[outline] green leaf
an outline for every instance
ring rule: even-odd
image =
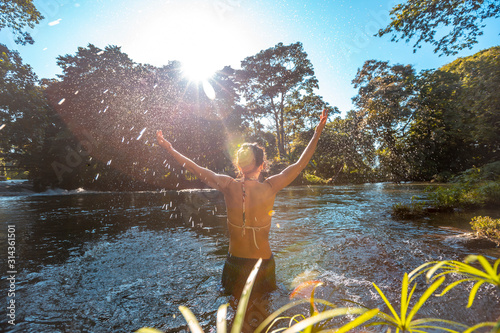
[[[154,328],[147,327],[143,327],[133,333],[163,333],[163,332]]]
[[[336,317],[349,314],[362,314],[368,311],[360,308],[335,308],[337,309],[328,310],[320,313],[312,317],[310,317],[294,325],[285,331],[285,333],[294,333],[299,332],[306,328],[324,320],[330,319]]]
[[[480,328],[491,326],[492,327],[496,324],[493,322],[482,322],[484,323],[480,323],[473,326],[462,332],[465,333],[471,333],[476,330]],[[497,333],[494,331],[490,332],[493,333]],[[500,323],[500,322],[498,323],[499,325]]]
[[[413,307],[409,315],[408,316],[407,321],[410,322],[421,307],[425,302],[434,292],[444,281],[446,277],[441,277],[440,279],[436,281],[432,284],[428,288]]]
[[[378,309],[373,309],[364,313],[352,321],[337,329],[325,330],[318,332],[321,333],[345,333],[359,326],[365,322],[371,319],[377,315],[379,311]]]
[[[479,288],[482,284],[486,283],[486,281],[478,281],[473,287],[470,292],[469,297],[467,308],[471,307],[473,303],[475,296]]]
[[[396,320],[396,322],[401,322],[401,320],[397,314],[395,310],[388,300],[384,294],[374,282],[373,285],[379,294],[386,304]]]
[[[184,306],[179,306],[180,311],[184,317],[192,333],[203,333],[203,331],[196,318],[189,308],[188,308]]]
[[[405,273],[403,278],[401,292],[401,320],[403,323],[405,322],[406,312],[407,307],[406,307],[408,295],[408,275],[409,274]]]
[[[262,258],[260,258],[255,265],[248,277],[245,285],[242,292],[237,309],[231,331],[231,333],[240,333],[242,328],[246,311],[250,296],[253,285],[259,269],[262,262]]]
[[[254,333],[259,333],[277,317],[282,313],[286,311],[295,306],[306,303],[308,303],[311,301],[308,299],[301,299],[285,305],[279,309],[274,312],[269,316],[255,329]],[[319,299],[315,299],[315,302],[318,303],[324,304],[333,308],[337,307],[336,306],[330,302],[323,300]]]
[[[443,296],[449,291],[458,285],[464,282],[471,281],[475,279],[469,278],[466,279],[462,279],[454,282],[449,285],[445,288],[444,289],[438,296]]]
[[[443,262],[439,262],[436,264],[430,269],[428,271],[426,275],[427,282],[428,281],[429,281],[434,273],[440,268],[448,263],[447,261],[441,261]]]
[[[423,319],[419,319],[412,322],[411,328],[420,328],[427,327],[424,325],[420,325],[423,324],[427,324],[433,322],[435,322],[449,325],[459,327],[462,329],[464,329],[468,328],[468,326],[460,323],[448,320],[445,320],[437,318],[425,318]],[[431,327],[439,327],[439,329],[444,329],[440,327],[434,325]]]
[[[227,313],[228,304],[223,304],[218,308],[217,315],[217,323],[216,325],[217,329],[217,333],[226,333],[227,329],[226,319]]]

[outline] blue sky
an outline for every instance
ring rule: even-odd
[[[160,66],[167,64],[171,60],[179,60],[188,63],[196,72],[214,71],[228,65],[238,68],[242,59],[279,43],[288,44],[301,41],[314,67],[320,86],[319,93],[327,102],[345,112],[352,108],[351,98],[357,94],[351,83],[358,69],[369,59],[388,60],[392,63],[413,64],[417,70],[437,68],[461,56],[466,56],[489,47],[499,45],[500,20],[489,20],[480,42],[471,50],[464,50],[458,56],[448,57],[435,55],[430,46],[424,46],[414,55],[411,44],[390,42],[390,36],[381,38],[372,36],[389,22],[389,10],[399,1],[347,0],[332,1],[266,0],[142,0],[35,0],[35,4],[46,18],[31,32],[35,40],[35,45],[21,46],[14,44],[11,33],[5,30],[0,33],[0,42],[20,52],[24,62],[30,64],[40,78],[51,78],[61,72],[55,61],[58,55],[74,54],[78,47],[85,47],[89,42],[102,48],[108,45],[117,45],[135,61]]]

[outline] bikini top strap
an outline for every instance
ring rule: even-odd
[[[243,226],[242,224],[243,231],[245,228],[246,221],[245,212],[246,208],[245,206],[245,202],[246,194],[244,180],[242,182],[242,210]],[[244,235],[244,231],[243,232]]]

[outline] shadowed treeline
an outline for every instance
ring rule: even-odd
[[[177,149],[214,171],[233,175],[232,152],[244,141],[256,141],[265,147],[271,162],[270,173],[275,173],[296,160],[311,136],[320,110],[328,105],[314,92],[317,84],[312,67],[300,43],[288,45],[279,44],[245,60],[240,71],[227,67],[215,74],[209,82],[215,92],[215,98],[209,99],[201,83],[189,81],[183,74],[181,63],[172,61],[162,68],[136,63],[114,45],[101,49],[91,44],[72,55],[59,56],[58,63],[64,73],[57,79],[39,81],[28,65],[23,64],[19,54],[2,46],[2,126],[1,149],[3,159],[24,168],[39,190],[52,186],[66,188],[82,187],[105,190],[201,187],[201,183],[186,172],[159,149],[154,140],[155,130],[162,129]],[[445,180],[455,172],[498,160],[499,142],[499,125],[500,47],[494,47],[466,58],[459,59],[437,70],[415,71],[411,65],[392,65],[387,62],[372,60],[366,62],[352,81],[359,93],[353,99],[356,107],[344,116],[330,120],[311,164],[297,182],[322,183],[350,183],[374,181]],[[270,66],[268,59],[275,57],[282,62]]]

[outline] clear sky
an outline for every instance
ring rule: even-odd
[[[461,56],[466,56],[492,46],[500,45],[500,20],[488,20],[484,35],[474,49],[461,52],[458,56],[448,57],[435,55],[430,46],[424,46],[414,55],[411,44],[390,42],[390,35],[382,38],[372,36],[381,28],[385,27],[389,21],[389,11],[398,1],[357,0],[353,1],[341,0],[308,1],[294,0],[134,0],[35,0],[35,4],[45,18],[31,33],[35,40],[35,45],[21,46],[14,44],[12,34],[5,30],[0,33],[0,42],[20,52],[24,62],[30,64],[40,78],[52,78],[61,72],[56,63],[57,56],[76,53],[78,47],[84,47],[91,43],[102,48],[108,45],[117,45],[136,62],[160,66],[165,65],[171,60],[178,60],[189,64],[191,70],[204,75],[228,65],[238,68],[242,59],[282,42],[286,45],[298,41],[302,42],[314,67],[321,88],[318,92],[327,102],[345,112],[352,108],[351,98],[357,94],[351,83],[358,69],[369,59],[388,60],[392,63],[413,64],[417,70],[437,68]]]

